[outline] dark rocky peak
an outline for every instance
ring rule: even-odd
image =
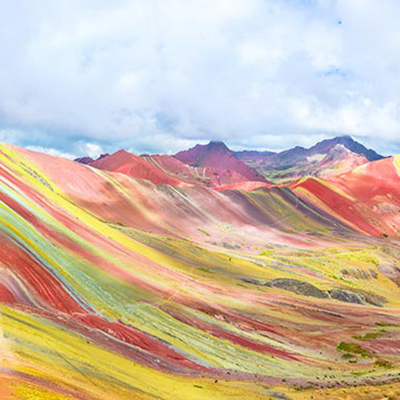
[[[343,135],[331,139],[327,139],[322,141],[318,143],[314,146],[309,149],[312,154],[323,153],[327,153],[331,149],[337,145],[340,144],[347,148],[349,150],[356,154],[364,156],[367,160],[372,161],[383,159],[384,157],[374,151],[374,150],[366,148],[365,146],[358,142],[354,140],[351,136],[347,135]]]

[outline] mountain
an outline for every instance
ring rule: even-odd
[[[80,157],[75,159],[74,161],[75,161],[82,164],[88,165],[94,162],[95,161],[92,157],[86,156],[82,157]]]
[[[304,178],[290,187],[301,196],[309,201],[315,201],[318,206],[328,211],[331,215],[335,215],[344,222],[348,223],[364,232],[374,235],[385,235],[398,236],[400,232],[400,156],[367,163],[341,175],[332,176],[324,180],[315,178]]]
[[[274,164],[282,166],[295,164],[304,160],[304,158],[311,157],[317,155],[326,155],[333,149],[341,145],[342,147],[359,156],[363,156],[368,161],[375,161],[384,158],[384,157],[378,154],[373,150],[369,149],[357,142],[352,137],[345,135],[330,139],[324,140],[309,148],[298,147],[276,154],[272,156]]]
[[[326,177],[341,174],[350,171],[356,167],[365,164],[369,162],[367,158],[363,156],[353,152],[343,145],[341,144],[336,144],[335,146],[330,148],[324,153],[316,153],[313,155],[307,157],[308,165],[305,165],[297,171],[296,177],[308,175],[309,176],[317,176]],[[302,164],[299,161],[299,166]]]
[[[237,159],[232,152],[223,142],[212,141],[206,145],[199,145],[199,144],[188,150],[178,152],[175,156],[176,158],[185,163],[194,167],[212,168],[217,171],[225,170],[233,174],[232,183],[248,181],[258,181],[267,183],[267,180],[256,171],[243,162]]]
[[[235,171],[228,168],[223,168],[196,166],[188,165],[174,156],[164,155],[145,155],[137,156],[124,150],[120,150],[112,154],[87,164],[98,169],[114,172],[122,173],[137,179],[145,179],[157,185],[161,184],[178,185],[199,185],[209,187],[216,187],[243,182],[249,182],[248,178]],[[244,171],[249,168],[244,164]],[[267,182],[261,177],[260,181]],[[256,177],[260,177],[255,172]]]
[[[201,185],[209,187],[216,187],[254,181],[267,183],[266,179],[253,170],[244,163],[235,158],[225,144],[218,142],[211,142],[207,146],[198,145],[192,149],[181,152],[174,156],[164,155],[145,155],[137,156],[124,150],[120,150],[110,155],[103,155],[97,161],[89,158],[80,158],[75,161],[103,170],[122,173],[137,179],[146,179],[155,184],[184,185]]]
[[[181,168],[220,168],[190,166],[170,156],[137,156],[121,151],[96,162],[112,171],[0,143],[0,385],[2,397],[13,399],[123,400],[138,399],[146,400],[283,399],[374,399],[398,397],[400,365],[400,261],[398,234],[400,227],[400,157],[365,163],[348,173],[327,177],[305,177],[287,186],[271,187],[263,181],[249,181],[211,189],[202,184],[156,185],[146,179],[171,179],[158,174],[165,169],[178,174]],[[132,179],[130,171],[141,171],[143,178]],[[197,157],[195,161],[203,163],[206,157]]]
[[[195,166],[186,164],[174,156],[164,155],[140,155],[143,159],[161,169],[167,173],[172,175],[181,181],[181,184],[201,185],[203,186],[217,188],[225,185],[249,182],[247,178],[233,171],[226,168],[219,168]]]
[[[101,169],[116,172],[124,173],[132,177],[140,179],[146,179],[156,184],[187,185],[185,184],[203,185],[209,187],[238,187],[247,182],[262,182],[267,185],[273,182],[277,184],[288,184],[303,176],[314,176],[327,177],[347,172],[360,165],[384,158],[374,151],[353,140],[350,136],[342,136],[322,141],[308,149],[299,146],[279,153],[252,151],[243,151],[233,152],[222,142],[212,141],[206,145],[197,145],[190,149],[178,152],[175,156],[163,155],[145,155],[137,156],[122,150],[110,155],[105,153],[96,160],[89,157],[78,158],[75,161]],[[253,187],[258,186],[253,184],[246,187]]]
[[[105,153],[106,154],[102,154],[96,159],[91,158],[93,157],[86,156],[78,158],[77,157],[74,161],[78,162],[82,164],[89,165],[96,161],[97,161],[105,157],[109,156],[109,154]]]
[[[102,170],[113,172],[118,172],[132,177],[138,179],[143,179],[148,180],[156,184],[163,184],[178,185],[181,181],[175,178],[151,163],[142,158],[124,150],[119,150],[119,151],[90,163],[91,166]]]
[[[346,135],[330,139],[324,140],[307,149],[299,146],[278,153],[258,152],[251,152],[251,154],[240,152],[235,153],[235,156],[244,161],[268,179],[276,183],[288,183],[302,176],[325,176],[334,175],[346,172],[359,165],[385,158],[372,150],[367,148],[350,137]]]
[[[309,153],[314,154],[323,154],[334,148],[336,145],[341,145],[349,150],[354,153],[365,157],[369,161],[375,161],[385,158],[371,149],[367,149],[364,145],[356,141],[349,135],[345,135],[330,139],[324,140],[318,143],[314,146],[309,149]]]

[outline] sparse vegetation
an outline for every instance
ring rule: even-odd
[[[371,353],[367,350],[363,348],[358,344],[357,343],[345,342],[341,342],[337,347],[336,349],[340,351],[344,351],[351,354],[355,354],[359,355],[363,358],[366,358],[371,357]]]

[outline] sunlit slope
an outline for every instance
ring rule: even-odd
[[[400,193],[399,156],[368,163],[354,169],[350,172],[327,179],[305,178],[291,187],[303,198],[308,200],[357,229],[372,235],[387,235],[398,236],[400,229]]]
[[[10,399],[232,399],[306,398],[325,399],[327,389],[340,396],[344,386],[388,384],[400,373],[399,345],[400,341],[398,249],[391,239],[365,237],[294,195],[289,189],[259,189],[249,193],[231,190],[218,192],[206,188],[158,186],[119,174],[110,174],[65,160],[30,152],[7,145],[0,145],[0,278],[2,367],[0,381]],[[356,389],[348,389],[353,399],[360,398]],[[387,392],[396,393],[396,385]]]
[[[27,175],[40,191],[47,190],[46,196],[52,196],[58,202],[62,200],[68,211],[85,213],[97,218],[97,223],[111,223],[121,226],[127,226],[154,232],[190,237],[217,239],[223,236],[236,236],[232,228],[241,228],[240,237],[249,229],[251,242],[258,244],[256,227],[262,236],[261,243],[267,237],[282,236],[282,230],[302,231],[307,227],[315,231],[325,231],[329,229],[347,229],[335,219],[297,197],[287,188],[273,188],[269,190],[262,188],[253,192],[231,191],[233,190],[219,191],[197,186],[178,187],[171,185],[156,185],[146,180],[138,180],[119,173],[110,173],[59,158],[20,149],[8,147],[18,160],[23,156],[22,168],[32,168],[35,172],[28,171]],[[28,162],[31,167],[24,167]],[[30,175],[39,174],[36,178]]]

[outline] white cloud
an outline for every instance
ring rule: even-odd
[[[80,153],[88,156],[94,159],[97,159],[100,155],[104,153],[103,149],[102,148],[99,144],[93,143],[85,143],[79,146]]]
[[[396,0],[207,0],[117,0],[110,2],[95,0],[16,0],[0,2],[0,57],[3,61],[0,67],[0,119],[2,127],[26,132],[36,132],[33,145],[66,149],[68,139],[100,147],[75,147],[74,152],[96,153],[124,146],[145,151],[173,151],[183,144],[210,139],[225,140],[234,147],[255,147],[284,148],[340,133],[349,133],[370,141],[377,137],[382,148],[398,144],[400,152],[400,27],[400,3]],[[31,143],[33,135],[29,133],[14,140],[20,143]],[[59,145],[53,139],[59,136]]]

